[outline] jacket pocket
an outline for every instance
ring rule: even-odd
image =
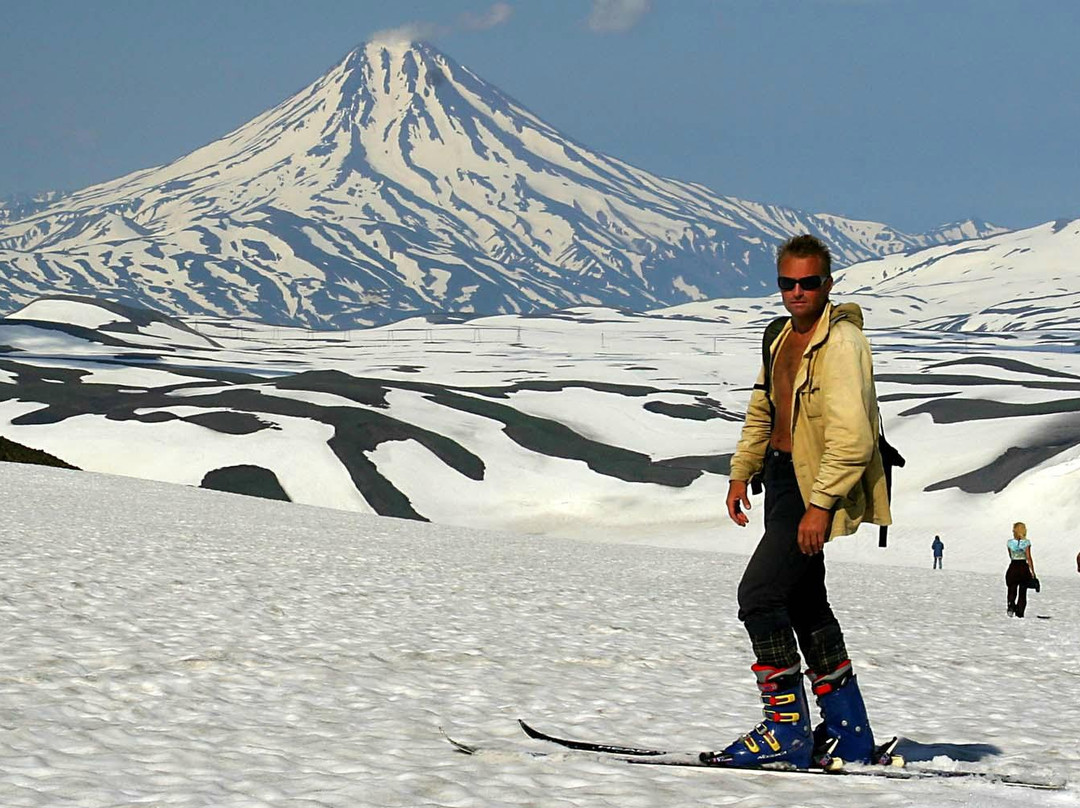
[[[821,417],[823,410],[823,395],[819,385],[809,384],[799,391],[798,398],[799,409],[810,418],[817,418]]]
[[[863,487],[864,481],[860,480],[839,502],[839,506],[855,521],[861,521],[866,514],[867,508],[866,506],[867,500],[866,492]]]

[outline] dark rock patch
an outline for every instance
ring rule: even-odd
[[[902,412],[902,416],[916,415],[922,413],[930,414],[935,423],[958,423],[990,419],[1035,416],[1080,412],[1080,399],[1068,399],[1050,402],[1020,403],[1010,403],[981,399],[952,399],[930,401]]]
[[[148,412],[134,412],[129,415],[116,413],[111,413],[105,417],[111,420],[133,420],[143,423],[163,423],[176,420],[183,420],[178,416],[170,412],[162,410]]]
[[[660,389],[648,386],[574,380],[537,380],[516,382],[512,384],[498,387],[479,387],[461,388],[462,390],[493,398],[506,398],[513,393],[522,391],[539,392],[559,392],[574,388],[579,388],[631,397],[639,397],[663,393],[672,393],[699,396],[705,396],[704,390]]]
[[[0,436],[0,462],[10,462],[40,465],[74,470],[78,470],[78,468],[44,451],[25,446],[16,442]]]
[[[582,461],[594,472],[630,482],[644,482],[684,488],[700,475],[700,470],[675,468],[654,462],[645,454],[599,442],[585,437],[558,422],[525,414],[513,408],[489,400],[476,398],[448,390],[443,390],[433,396],[438,403],[503,423],[506,435],[525,449],[549,456]]]
[[[275,380],[272,385],[283,390],[304,390],[332,394],[357,403],[382,408],[388,407],[385,397],[388,386],[379,380],[355,377],[339,371],[307,371],[283,377]]]
[[[733,413],[725,409],[720,403],[708,398],[699,398],[695,404],[685,404],[662,401],[649,401],[644,406],[645,410],[670,417],[700,421],[719,419],[732,422],[741,422],[745,419],[742,414]]]
[[[659,465],[664,465],[672,468],[689,469],[726,476],[730,474],[730,462],[733,455],[729,453],[717,455],[691,456],[673,458],[657,461]]]
[[[935,399],[958,395],[960,391],[948,391],[950,392],[918,393],[891,393],[878,396],[878,402],[884,402],[933,399]]]
[[[917,386],[938,385],[961,386],[1016,386],[1033,389],[1080,391],[1080,381],[1072,382],[1061,381],[1057,382],[1001,378],[990,376],[982,376],[947,374],[891,374],[887,373],[874,376],[878,382],[887,382]]]
[[[1042,422],[1037,432],[1030,436],[1026,446],[1011,447],[990,463],[974,471],[927,486],[926,491],[942,490],[953,487],[976,494],[1001,492],[1018,476],[1051,458],[1080,444],[1080,411]]]
[[[1022,448],[1012,447],[988,465],[974,471],[927,486],[926,491],[942,490],[955,487],[968,493],[978,494],[999,492],[1005,489],[1013,479],[1026,471],[1067,448],[1036,447]]]
[[[263,467],[245,464],[218,468],[206,473],[199,486],[202,488],[283,501],[291,501],[273,472]]]
[[[1080,376],[1062,371],[1047,369],[1009,358],[993,357],[965,357],[931,365],[931,369],[960,365],[982,365],[995,367],[1015,372],[1058,378],[1080,379]]]
[[[281,429],[276,425],[268,422],[250,413],[227,411],[211,411],[185,417],[183,420],[217,432],[235,435],[243,435],[252,434],[265,429]]]

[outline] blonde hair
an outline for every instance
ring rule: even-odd
[[[1016,522],[1013,526],[1013,537],[1017,539],[1025,539],[1027,535],[1026,525],[1022,522]]]

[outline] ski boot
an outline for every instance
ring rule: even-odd
[[[701,753],[701,761],[709,765],[745,768],[807,768],[811,765],[814,742],[809,720],[809,708],[799,663],[785,669],[759,664],[752,665],[763,704],[764,720],[750,731],[721,751]]]
[[[811,687],[821,711],[823,720],[814,730],[815,764],[824,765],[833,760],[867,764],[880,762],[881,755],[875,748],[873,736],[862,697],[850,661],[845,661],[830,673],[821,675],[808,671]]]

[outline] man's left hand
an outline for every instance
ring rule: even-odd
[[[800,521],[798,531],[798,547],[804,554],[813,555],[822,551],[831,527],[833,512],[811,505],[806,511]]]

